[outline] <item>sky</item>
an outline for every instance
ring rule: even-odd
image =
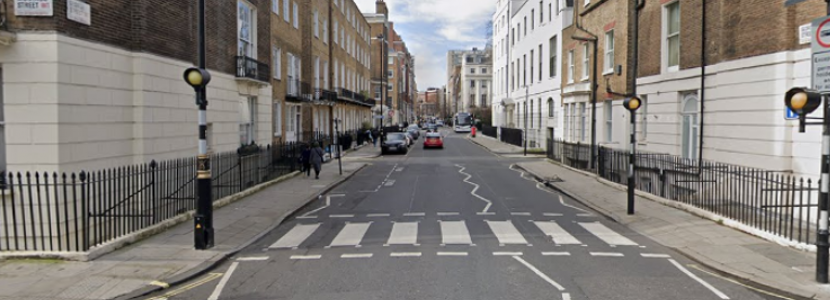
[[[390,21],[394,23],[395,29],[405,42],[409,50],[416,58],[415,74],[419,90],[425,90],[430,87],[440,87],[446,84],[446,55],[448,50],[469,49],[473,47],[484,48],[486,41],[486,30],[487,24],[495,10],[495,0],[385,0],[390,11]],[[354,0],[362,13],[375,13],[375,0]]]

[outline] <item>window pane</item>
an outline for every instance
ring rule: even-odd
[[[675,66],[679,65],[679,49],[680,43],[679,34],[668,39],[668,66]]]
[[[680,19],[679,2],[677,2],[672,4],[667,7],[668,11],[668,35],[679,32],[680,24]]]

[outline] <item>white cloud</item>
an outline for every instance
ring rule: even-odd
[[[446,51],[450,49],[467,48],[468,45],[484,45],[486,38],[482,29],[486,22],[491,19],[495,6],[494,1],[484,0],[385,0],[390,11],[390,20],[396,24],[396,29],[403,38],[412,54],[416,56],[416,73],[419,89],[424,90],[429,87],[439,87],[446,83]],[[375,0],[355,0],[362,13],[375,13]]]

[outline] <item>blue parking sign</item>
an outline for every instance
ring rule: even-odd
[[[798,120],[799,117],[798,114],[793,111],[788,107],[784,107],[786,108],[785,119],[788,120]]]

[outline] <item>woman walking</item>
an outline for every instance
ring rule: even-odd
[[[324,152],[317,142],[315,142],[312,149],[310,151],[310,163],[313,167],[315,172],[315,179],[319,179],[319,175],[324,156]]]
[[[307,144],[303,144],[303,148],[301,154],[300,160],[301,166],[301,172],[307,174],[307,177],[310,176],[310,157],[311,151],[308,145]]]

